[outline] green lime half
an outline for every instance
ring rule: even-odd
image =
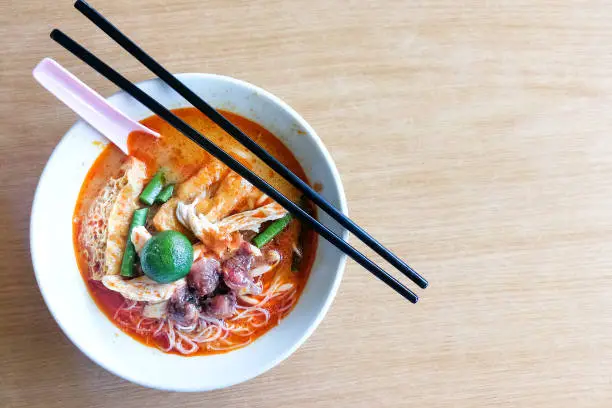
[[[186,236],[176,231],[164,231],[154,236],[146,243],[141,252],[140,259],[142,269],[146,276],[159,283],[169,283],[185,277],[188,273],[191,267],[193,260],[193,248],[190,242]]]

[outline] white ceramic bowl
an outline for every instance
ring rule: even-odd
[[[77,267],[72,238],[72,216],[79,191],[88,170],[101,151],[100,142],[107,143],[106,139],[80,120],[67,132],[53,152],[40,179],[33,203],[30,229],[32,258],[37,281],[44,300],[60,327],[76,346],[95,362],[115,374],[133,382],[153,388],[181,391],[202,391],[222,388],[248,380],[270,369],[293,353],[313,332],[328,310],[341,280],[346,257],[320,237],[312,272],[302,295],[293,311],[277,326],[247,347],[224,354],[208,356],[185,357],[164,353],[135,341],[112,324],[91,299]],[[323,186],[322,194],[336,207],[347,213],[345,197],[340,178],[332,159],[313,129],[292,109],[277,97],[248,83],[227,77],[205,74],[179,74],[179,79],[215,107],[235,112],[260,124],[280,138],[291,150],[300,162],[311,182],[320,182]],[[188,106],[184,100],[158,79],[142,82],[138,86],[170,109]],[[139,120],[150,116],[151,112],[122,91],[109,98],[110,102],[129,116]],[[330,219],[319,211],[319,219],[331,226]],[[333,229],[346,239],[346,231],[338,227]]]

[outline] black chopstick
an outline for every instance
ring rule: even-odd
[[[54,28],[50,36],[55,41],[152,111],[238,174],[257,188],[277,202],[297,218],[312,228],[320,235],[354,260],[412,303],[416,303],[418,299],[417,295],[325,226],[319,222],[273,187],[198,132],[120,74],[62,32]]]
[[[240,130],[215,109],[192,91],[131,40],[96,10],[84,1],[77,0],[74,5],[79,11],[163,81],[240,143],[252,152],[259,158],[301,192],[314,203],[383,258],[423,289],[428,286],[428,282],[419,274],[401,259],[385,247],[363,229],[327,201],[310,186]]]

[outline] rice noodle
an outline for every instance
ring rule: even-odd
[[[175,343],[175,348],[183,354],[187,355],[195,353],[199,348],[199,347],[194,341],[184,334],[183,335],[179,329],[176,333],[180,340]],[[183,342],[187,343],[191,347],[187,349],[183,346]]]
[[[165,322],[163,321],[165,320],[160,319],[160,322],[158,328],[153,332],[152,336],[154,337],[160,333],[163,328]]]
[[[168,347],[163,347],[160,342],[156,342],[156,346],[161,350],[165,352],[169,352],[175,348],[175,333],[170,322],[165,320],[165,325],[162,326],[166,327],[167,325],[167,330],[161,330],[158,335],[153,336],[154,339],[160,337],[164,337],[168,343]]]
[[[251,343],[253,341],[250,339],[243,343],[230,345],[223,346],[217,347],[219,346],[208,345],[208,349],[218,351],[228,351],[236,349],[241,348]]]
[[[175,351],[184,355],[192,355],[202,348],[209,350],[223,352],[240,348],[249,344],[254,340],[253,336],[263,327],[269,325],[273,313],[277,323],[291,310],[297,299],[297,288],[294,283],[289,282],[281,283],[277,277],[269,285],[259,281],[263,292],[259,295],[249,295],[247,300],[242,298],[247,296],[238,297],[244,302],[236,307],[236,314],[229,319],[221,320],[201,313],[197,322],[189,326],[182,326],[172,319],[168,317],[157,319],[142,316],[145,303],[128,300],[115,312],[113,319],[120,325],[153,341],[157,348],[165,352]]]
[[[191,332],[197,327],[198,323],[198,322],[195,323],[189,326],[183,326],[175,323],[175,327],[179,330],[186,333]]]

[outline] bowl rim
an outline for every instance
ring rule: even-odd
[[[224,388],[250,380],[270,370],[293,354],[312,334],[323,320],[335,298],[344,273],[347,255],[343,253],[339,254],[338,266],[334,272],[335,276],[331,287],[314,320],[304,331],[298,340],[288,349],[284,352],[280,353],[249,375],[244,375],[223,385],[212,387],[187,387],[183,388],[165,387],[158,384],[152,384],[114,369],[95,353],[81,346],[73,337],[70,331],[58,317],[55,309],[49,299],[51,294],[46,291],[39,278],[39,274],[42,269],[37,260],[37,250],[35,246],[35,230],[36,212],[41,206],[39,193],[41,186],[48,177],[49,169],[59,149],[69,141],[67,137],[83,120],[79,118],[64,134],[51,153],[39,178],[32,203],[32,207],[30,215],[30,250],[35,278],[39,289],[49,312],[62,331],[77,348],[91,360],[106,370],[121,378],[146,387],[170,391],[208,391]],[[284,101],[270,92],[246,81],[223,75],[208,73],[176,73],[177,79],[198,79],[218,81],[228,83],[234,86],[245,88],[272,102],[280,110],[287,114],[305,130],[305,134],[323,156],[331,176],[335,183],[335,192],[338,196],[340,205],[339,211],[348,216],[348,208],[344,189],[341,178],[334,161],[329,152],[315,131],[305,119]],[[134,83],[139,87],[145,87],[154,84],[166,85],[160,78],[153,78]],[[105,98],[109,101],[127,95],[126,91],[120,90]],[[348,231],[340,226],[339,236],[344,240],[348,240]]]

